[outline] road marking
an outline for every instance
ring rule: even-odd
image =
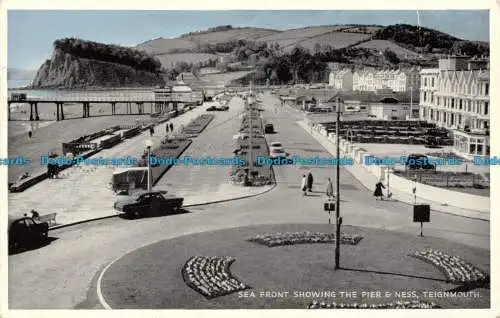
[[[101,272],[98,278],[97,283],[97,294],[100,304],[106,309],[112,310],[111,306],[105,301],[101,289],[102,276],[103,277],[108,268],[125,255],[129,253],[127,253],[120,256],[107,265]]]

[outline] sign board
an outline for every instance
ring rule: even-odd
[[[413,213],[414,212],[413,218],[413,222],[430,222],[430,205],[424,204],[420,204],[422,205],[414,205]]]
[[[324,205],[324,211],[335,211],[335,202],[325,202]]]

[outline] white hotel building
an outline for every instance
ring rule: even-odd
[[[352,89],[355,91],[374,91],[384,89],[390,89],[395,92],[406,92],[412,89],[417,89],[420,85],[420,75],[419,70],[412,68],[405,70],[400,70],[396,69],[392,70],[378,70],[378,71],[367,69],[355,72],[352,81]]]
[[[466,61],[458,58],[450,58],[439,60],[439,68],[433,69],[424,69],[420,72],[421,76],[420,97],[420,118],[452,131],[454,138],[454,149],[456,153],[469,157],[480,155],[486,156],[490,154],[490,140],[489,135],[490,113],[489,88],[489,69],[483,70],[471,70]]]
[[[346,68],[347,69],[338,70],[330,72],[329,77],[329,86],[334,88],[336,89],[350,91],[353,89],[353,74],[351,70]]]

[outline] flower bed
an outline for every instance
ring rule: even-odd
[[[202,114],[189,123],[187,126],[183,127],[182,132],[183,134],[190,135],[197,135],[201,133],[208,125],[213,119],[216,116],[209,114]]]
[[[335,235],[330,233],[323,233],[306,231],[304,232],[293,232],[264,234],[260,234],[246,239],[248,241],[264,245],[270,247],[286,245],[321,243],[330,243],[335,242]],[[362,238],[360,235],[342,235],[340,243],[350,245],[357,245]]]
[[[416,300],[410,301],[397,301],[389,303],[372,304],[362,303],[334,303],[329,303],[313,301],[306,307],[309,309],[429,309],[442,308],[434,302],[428,302]]]
[[[425,249],[427,250],[413,253],[412,256],[434,265],[440,269],[445,275],[450,283],[462,285],[481,285],[489,282],[489,276],[485,273],[471,264],[456,256],[451,256],[436,250],[430,249]]]
[[[203,256],[194,256],[187,261],[181,271],[184,280],[188,286],[209,299],[221,296],[249,288],[251,288],[241,282],[231,274],[229,267],[235,259],[230,257],[219,257],[213,256],[209,257]]]

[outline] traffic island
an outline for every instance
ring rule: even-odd
[[[460,282],[452,281],[434,265],[416,258],[412,254],[431,248],[451,256],[457,256],[487,275],[490,260],[489,251],[466,246],[443,239],[369,228],[343,226],[343,233],[353,233],[364,238],[355,245],[341,245],[340,269],[334,270],[334,246],[330,243],[298,244],[269,247],[245,240],[261,233],[333,233],[333,226],[326,224],[275,224],[234,228],[188,235],[158,242],[131,252],[113,263],[101,274],[100,291],[103,301],[112,308],[121,309],[240,309],[263,308],[285,309],[328,308],[490,308],[490,292],[488,286],[464,286]],[[200,292],[192,283],[197,282],[206,289],[207,293]],[[182,269],[189,265],[191,275]]]

